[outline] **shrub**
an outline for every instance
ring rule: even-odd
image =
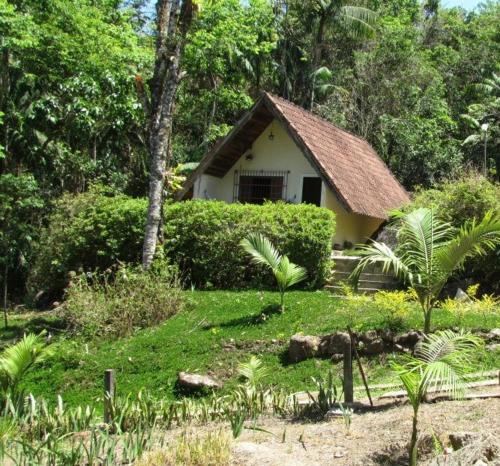
[[[29,289],[34,293],[44,289],[54,295],[60,294],[68,282],[69,271],[85,271],[104,270],[119,261],[126,262],[134,262],[140,259],[147,203],[145,199],[136,199],[108,192],[99,187],[95,187],[88,192],[78,195],[65,195],[57,202],[48,222],[48,226],[42,233],[34,265],[29,276]]]
[[[417,192],[412,203],[407,207],[408,211],[421,207],[430,207],[434,209],[439,218],[457,227],[461,226],[468,220],[475,218],[479,220],[483,218],[487,211],[492,210],[500,213],[500,184],[489,181],[479,174],[469,173],[458,179],[444,182],[435,188]],[[500,248],[497,247],[494,251],[490,251],[484,256],[468,259],[464,266],[464,271],[460,273],[459,277],[481,285],[481,292],[491,292],[500,293]]]
[[[142,270],[141,266],[133,267],[120,266],[110,281],[111,270],[99,275],[93,274],[83,274],[76,276],[67,289],[65,302],[63,308],[63,316],[72,330],[90,336],[98,334],[104,334],[120,336],[128,335],[138,328],[145,328],[159,324],[184,308],[184,301],[175,272],[166,264],[156,264],[147,272]]]
[[[165,253],[174,263],[178,264],[186,280],[198,286],[213,286],[221,288],[227,288],[270,283],[270,272],[254,273],[255,267],[240,246],[240,241],[251,233],[260,233],[266,236],[283,254],[288,256],[291,261],[304,267],[308,273],[308,285],[321,285],[327,277],[329,272],[332,241],[335,226],[333,213],[329,210],[310,205],[301,204],[267,203],[263,205],[232,204],[216,201],[194,200],[167,205],[165,212]]]

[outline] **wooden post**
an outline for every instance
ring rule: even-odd
[[[344,349],[343,367],[344,403],[353,403],[353,382],[352,359],[352,349],[351,342],[350,338],[345,340]]]
[[[115,373],[113,369],[106,369],[104,375],[104,422],[108,424],[112,421],[112,404],[114,399],[115,393]]]
[[[355,358],[356,358],[366,392],[369,399],[370,404],[373,408],[373,403],[370,392],[368,384],[366,378],[357,349],[357,343],[355,338],[354,335],[349,327],[348,326],[348,330],[353,348]]]

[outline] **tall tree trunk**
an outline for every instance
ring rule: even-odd
[[[192,0],[178,0],[158,0],[156,5],[157,13],[157,34],[155,67],[152,83],[149,137],[150,158],[149,202],[143,247],[143,267],[147,269],[151,265],[156,249],[161,218],[162,198],[165,172],[170,152],[173,114],[177,89],[181,78],[180,61],[187,33],[193,18],[193,5]]]
[[[8,286],[8,267],[6,264],[4,268],[3,287],[3,297],[4,319],[4,323],[6,329],[8,326],[8,312],[7,308]]]

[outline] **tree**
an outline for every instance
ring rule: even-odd
[[[475,350],[482,344],[480,339],[468,333],[457,333],[447,330],[427,336],[425,341],[416,349],[415,356],[408,356],[404,364],[398,363],[392,364],[392,368],[396,371],[402,382],[413,410],[412,434],[409,448],[410,466],[417,466],[418,415],[420,406],[427,393],[431,389],[437,389],[448,393],[454,398],[459,398],[463,396],[465,384],[463,376],[470,366],[470,358]]]
[[[153,260],[156,248],[161,218],[163,192],[167,162],[171,155],[172,122],[177,90],[182,76],[180,62],[186,39],[194,14],[195,5],[192,0],[184,0],[181,5],[181,0],[158,0],[156,6],[157,18],[155,67],[151,87],[151,99],[150,106],[145,100],[150,120],[149,127],[150,170],[149,179],[148,211],[144,238],[142,263],[144,268],[149,268]]]
[[[302,281],[306,278],[307,274],[306,270],[302,267],[290,262],[287,256],[281,256],[269,239],[261,234],[254,234],[242,240],[240,244],[247,253],[252,256],[253,262],[257,264],[262,264],[268,267],[273,273],[277,283],[280,296],[280,309],[282,313],[285,309],[284,300],[285,291],[290,287]]]
[[[2,267],[1,273],[3,281],[3,297],[4,321],[6,328],[8,324],[7,313],[9,275],[11,271],[25,268],[30,258],[33,243],[38,231],[40,212],[44,205],[39,193],[37,183],[32,175],[19,175],[5,174],[0,176],[0,263]]]
[[[490,212],[485,215],[482,221],[478,222],[474,219],[463,226],[458,231],[449,224],[438,220],[431,209],[421,208],[397,217],[400,222],[397,235],[398,245],[395,251],[385,244],[375,241],[368,245],[360,245],[361,260],[351,275],[355,285],[366,266],[377,263],[382,264],[384,273],[391,272],[415,290],[423,312],[425,333],[430,332],[432,311],[445,284],[455,271],[460,268],[467,258],[482,254],[500,244],[500,217]]]

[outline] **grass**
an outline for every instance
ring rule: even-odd
[[[257,355],[270,370],[266,382],[294,391],[315,389],[311,377],[326,372],[331,366],[339,377],[342,371],[342,364],[332,365],[329,360],[313,359],[290,365],[286,358],[289,337],[295,333],[323,335],[346,327],[350,317],[343,310],[345,301],[333,297],[326,291],[294,291],[287,294],[287,311],[283,314],[277,313],[275,304],[279,301],[278,293],[251,291],[186,291],[189,304],[187,309],[171,318],[161,326],[140,331],[127,338],[108,340],[102,339],[87,341],[80,338],[70,338],[62,332],[54,339],[52,357],[28,375],[25,381],[25,388],[34,394],[53,401],[59,393],[71,405],[90,404],[102,395],[103,373],[106,368],[115,368],[118,394],[125,394],[146,388],[158,396],[171,399],[178,395],[176,380],[178,371],[209,372],[224,381],[226,391],[237,383],[237,363],[248,360],[251,354]],[[12,328],[0,330],[0,340],[5,342],[26,329],[34,332],[39,328],[59,329],[61,323],[49,313],[11,316]],[[371,383],[382,383],[397,380],[388,367],[387,355],[362,360]],[[487,316],[467,315],[461,317],[461,326],[467,328],[487,328],[500,327],[500,317],[497,312]],[[360,329],[383,328],[385,323],[379,312],[365,310],[356,318]],[[477,354],[475,362],[477,370],[500,367],[500,351]],[[456,325],[456,317],[450,312],[437,309],[433,321],[435,328],[446,328]],[[423,323],[420,311],[416,307],[405,317],[403,328],[421,328]],[[356,383],[362,383],[356,372]]]

